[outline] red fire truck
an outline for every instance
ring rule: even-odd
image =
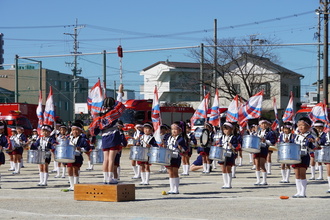
[[[294,117],[294,121],[297,123],[298,120],[303,117],[309,117],[310,112],[311,114],[312,108],[316,105],[312,104],[303,104],[300,109],[296,112]],[[328,107],[328,120],[330,116],[330,110]]]
[[[124,130],[126,136],[132,136],[135,131],[134,126],[138,123],[142,124],[146,122],[151,122],[152,100],[138,100],[130,99],[125,102],[126,109],[120,119],[122,120],[125,126],[123,130]],[[161,113],[162,123],[165,124],[170,125],[172,122],[181,120],[185,121],[191,118],[195,111],[192,107],[180,106],[174,106],[176,105],[168,106],[163,106],[161,105],[160,109]]]
[[[20,126],[24,128],[24,133],[27,135],[33,134],[32,133],[33,128],[36,128],[38,123],[38,119],[36,113],[37,104],[14,103],[4,104],[5,103],[0,103],[0,120],[5,120],[8,126],[8,134],[11,135],[11,128],[15,128],[16,126]]]

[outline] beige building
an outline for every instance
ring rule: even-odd
[[[263,102],[262,106],[264,110],[273,110],[273,97],[276,97],[277,108],[282,110],[286,108],[289,100],[291,91],[292,91],[294,98],[294,111],[296,111],[296,105],[300,103],[300,89],[302,75],[292,71],[270,61],[270,59],[249,54],[244,54],[236,61],[238,62],[229,63],[226,68],[227,72],[224,77],[232,77],[232,87],[234,87],[238,90],[238,94],[245,99],[249,98],[247,88],[251,89],[253,95],[263,89],[264,91]],[[225,106],[229,106],[230,100],[222,98],[220,93],[220,105]],[[218,83],[219,87],[224,86],[222,78],[218,78]],[[241,73],[249,76],[247,77],[240,77]],[[244,86],[246,82],[250,87]]]
[[[45,104],[49,92],[50,86],[52,86],[53,92],[53,98],[55,106],[56,116],[59,116],[64,122],[73,120],[73,75],[69,74],[61,73],[57,71],[48,69],[42,69],[42,73],[41,80],[43,104]],[[40,80],[39,73],[39,69],[25,68],[20,66],[18,73],[18,102],[23,103],[38,104],[39,88]],[[6,90],[15,92],[15,69],[8,70],[0,70],[1,79],[0,80],[0,87]],[[77,89],[76,102],[86,102],[88,94],[88,79],[78,76]]]

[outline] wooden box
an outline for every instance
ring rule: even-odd
[[[127,201],[134,201],[135,199],[135,184],[116,184],[112,185],[104,184],[75,184],[74,187],[74,199],[76,200],[99,201],[110,201],[114,202]]]

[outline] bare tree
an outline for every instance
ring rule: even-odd
[[[267,73],[267,68],[263,69],[260,67],[265,67],[270,63],[277,62],[277,57],[273,52],[274,48],[269,44],[274,44],[276,40],[274,39],[257,39],[255,34],[248,39],[242,39],[230,38],[218,40],[217,54],[217,62],[216,73],[218,81],[218,87],[221,97],[231,100],[238,94],[245,101],[259,90],[263,89],[265,90],[269,89],[269,84],[274,81],[274,75]],[[214,69],[214,46],[206,46],[204,51],[204,63],[208,66],[212,66]],[[208,87],[214,89],[214,83],[209,79],[212,79],[212,71],[206,71],[204,74],[206,80],[198,82]],[[200,60],[200,51],[194,49],[191,54],[196,60]],[[214,41],[211,39],[207,39],[207,43],[210,45],[214,45]],[[269,90],[267,95],[271,96],[275,95],[274,92]]]

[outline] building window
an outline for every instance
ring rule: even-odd
[[[262,90],[264,90],[264,94],[263,98],[266,99],[270,99],[271,95],[270,94],[271,89],[270,87],[270,83],[261,83],[259,84],[255,83],[257,84],[253,84],[251,85],[252,89],[254,95],[255,94],[261,91]]]
[[[71,89],[71,83],[69,82],[65,82],[65,91],[69,92]]]
[[[69,111],[69,103],[67,102],[65,102],[65,110],[68,111]]]
[[[282,84],[281,87],[281,95],[284,96],[289,96],[289,86],[286,84]]]
[[[293,90],[292,93],[293,91],[293,96],[296,97],[300,97],[301,96],[300,91],[300,86],[293,86]]]
[[[236,94],[240,94],[241,92],[240,88],[240,84],[233,84],[233,88],[236,93]]]

